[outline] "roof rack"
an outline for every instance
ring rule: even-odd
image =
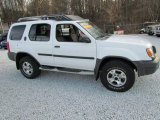
[[[29,17],[19,18],[18,21],[19,22],[33,21],[42,20],[48,20],[63,21],[73,21],[78,20],[82,20],[84,19],[78,16],[72,15],[61,15],[57,14],[55,15],[50,15],[36,16]]]

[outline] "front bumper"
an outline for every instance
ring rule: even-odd
[[[157,57],[153,60],[149,61],[135,61],[134,64],[136,65],[138,73],[138,76],[142,76],[152,74],[156,72],[159,67],[160,60],[158,56],[155,56]]]
[[[156,35],[160,35],[160,32],[157,32]]]

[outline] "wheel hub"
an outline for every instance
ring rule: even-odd
[[[33,69],[32,65],[28,62],[24,62],[22,65],[22,68],[25,74],[30,75],[32,75],[33,71]]]
[[[112,86],[119,87],[123,86],[126,82],[127,81],[127,77],[125,73],[126,72],[121,71],[123,70],[115,69],[113,69],[109,71],[107,75],[107,79],[108,81]]]

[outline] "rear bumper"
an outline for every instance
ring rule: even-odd
[[[153,60],[149,61],[138,61],[134,62],[137,68],[138,72],[138,76],[142,76],[152,74],[156,72],[159,67],[160,60],[158,56]]]
[[[16,53],[12,52],[8,52],[8,58],[13,61],[16,61]]]

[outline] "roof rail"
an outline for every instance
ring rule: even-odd
[[[52,14],[54,15],[50,15],[36,16],[29,17],[19,18],[18,21],[19,22],[33,21],[42,20],[48,20],[63,21],[72,21],[76,20],[80,20],[84,19],[78,16],[72,15],[66,15]]]
[[[42,16],[31,16],[33,17],[29,17],[19,18],[18,21],[19,22],[31,21],[42,20]]]

